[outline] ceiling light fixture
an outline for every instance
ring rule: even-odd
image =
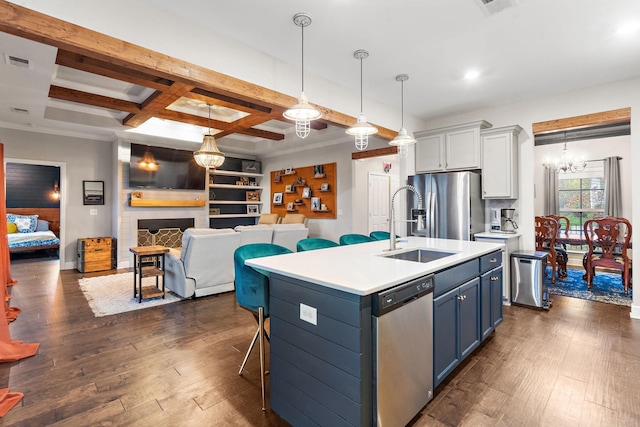
[[[211,131],[210,121],[211,109],[211,104],[207,103],[208,109],[208,132],[204,136],[203,141],[198,151],[194,152],[194,158],[197,164],[203,167],[214,169],[222,166],[225,160],[225,155],[221,152],[219,150],[217,146],[216,141]]]
[[[285,118],[295,121],[296,127],[296,135],[301,138],[306,138],[310,132],[310,121],[321,117],[321,113],[309,104],[308,100],[304,92],[304,27],[311,25],[311,17],[307,14],[303,13],[299,13],[293,16],[294,25],[301,27],[302,37],[302,91],[297,103],[283,113]]]
[[[355,136],[355,145],[358,150],[365,150],[368,146],[368,136],[378,132],[377,128],[367,122],[366,118],[363,112],[363,85],[362,60],[368,57],[369,55],[368,51],[360,49],[354,52],[354,57],[360,60],[360,112],[357,118],[357,123],[346,130],[347,134]]]
[[[416,139],[412,135],[408,133],[404,127],[404,111],[403,107],[404,103],[404,82],[410,78],[407,74],[398,74],[395,79],[401,83],[401,127],[397,135],[394,139],[389,142],[389,145],[393,145],[398,147],[398,151],[401,158],[405,158],[407,155],[408,146],[416,143]]]
[[[567,147],[567,144],[565,140],[564,145],[564,149],[563,147],[561,158],[554,163],[547,160],[543,165],[548,168],[553,169],[557,173],[561,171],[564,172],[581,172],[585,170],[587,162],[581,159],[575,158],[570,157]]]
[[[158,169],[159,163],[155,159],[149,148],[147,148],[141,159],[137,163],[139,168],[148,171],[154,171]]]
[[[467,80],[475,80],[479,78],[480,74],[481,73],[477,70],[471,69],[473,70],[469,70],[465,73],[464,78]]]

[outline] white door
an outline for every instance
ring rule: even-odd
[[[368,232],[377,231],[389,231],[390,199],[392,192],[398,188],[399,184],[399,177],[396,175],[392,175],[369,173],[368,179],[369,183],[368,205]]]

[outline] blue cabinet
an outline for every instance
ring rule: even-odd
[[[476,278],[434,299],[434,386],[438,385],[460,362],[478,346],[481,341],[480,328],[480,280]]]

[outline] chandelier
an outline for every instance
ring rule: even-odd
[[[354,57],[360,60],[360,112],[357,118],[357,122],[345,131],[347,134],[355,136],[355,145],[358,150],[365,150],[368,146],[368,136],[378,132],[377,128],[367,122],[366,118],[363,112],[362,77],[362,60],[368,57],[369,55],[368,51],[364,50],[358,50],[354,52]]]
[[[295,121],[296,135],[301,138],[306,138],[310,132],[310,121],[321,117],[321,113],[310,104],[304,92],[304,27],[308,26],[312,23],[310,15],[303,13],[298,13],[293,18],[295,25],[301,27],[302,33],[302,91],[297,103],[285,111],[282,115],[287,119]]]
[[[211,131],[210,120],[211,108],[211,104],[207,104],[208,108],[208,131],[204,136],[203,141],[198,151],[194,152],[194,158],[197,164],[203,167],[214,169],[221,166],[225,162],[225,157],[223,153],[219,151],[214,137]]]
[[[566,142],[565,140],[561,157],[556,162],[552,162],[548,160],[542,165],[553,170],[558,174],[561,170],[563,173],[570,172],[574,173],[577,172],[581,172],[585,170],[587,162],[581,159],[571,157],[568,151]]]

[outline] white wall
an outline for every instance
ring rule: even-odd
[[[32,161],[59,162],[66,164],[66,182],[61,182],[61,209],[64,204],[65,222],[61,224],[61,242],[64,246],[64,257],[61,264],[64,269],[76,268],[76,246],[78,238],[91,237],[111,236],[112,216],[112,207],[114,199],[113,187],[111,186],[112,142],[99,141],[0,128],[0,140],[5,146],[5,158],[18,159],[27,159]],[[92,180],[105,181],[105,205],[83,206],[83,180]],[[98,215],[90,215],[90,209],[97,209]]]
[[[532,131],[533,123],[628,107],[632,109],[631,128],[631,148],[629,157],[631,164],[640,164],[640,79],[632,79],[558,95],[502,106],[489,108],[440,118],[429,121],[429,129],[482,119],[489,121],[496,127],[518,124],[525,130],[519,135],[519,164],[520,176],[519,191],[520,197],[516,206],[520,213],[520,229],[522,233],[522,249],[533,249],[534,245],[533,219],[534,215],[534,180],[535,158]],[[631,203],[632,207],[631,224],[640,224],[640,197],[634,197]],[[640,182],[640,168],[635,167],[631,169],[632,193],[638,195],[638,186],[633,184]],[[640,319],[640,296],[635,292],[630,316]],[[640,249],[636,248],[633,252],[638,252]]]

